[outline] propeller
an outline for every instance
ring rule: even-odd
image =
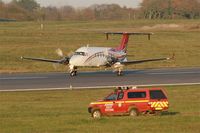
[[[55,52],[59,57],[63,57],[64,56],[62,50],[59,48],[58,47],[55,51]],[[57,70],[60,65],[61,64],[55,63],[52,64],[52,65],[55,70]]]
[[[73,57],[74,53],[75,52],[71,51],[67,54],[68,56],[66,57],[71,58],[72,55]]]
[[[59,48],[55,50],[57,51],[56,52],[58,56],[63,57],[64,55],[61,49]]]
[[[60,64],[64,64],[65,65],[69,64],[70,57],[64,57],[60,60]]]
[[[59,48],[55,50],[57,51],[54,52],[56,52],[58,56],[62,57],[61,61],[60,59],[60,64],[65,64],[65,65],[69,64],[69,61],[71,57],[74,53],[75,52],[70,51],[68,54],[68,56],[64,56],[63,51]],[[57,68],[58,65],[54,65],[54,68]]]
[[[104,52],[105,57],[106,55],[107,60],[107,64],[110,66],[112,66],[117,60],[118,59],[114,57],[110,54],[109,53],[108,49],[107,48]]]

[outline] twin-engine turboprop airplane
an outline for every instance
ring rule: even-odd
[[[38,61],[42,61],[46,62],[57,63],[65,65],[69,65],[70,75],[72,76],[76,76],[77,74],[77,68],[80,67],[103,67],[101,66],[109,67],[113,67],[116,71],[118,76],[122,75],[122,71],[124,66],[126,65],[142,63],[147,62],[155,61],[168,60],[172,58],[158,58],[150,59],[138,60],[134,60],[128,61],[126,57],[127,55],[127,45],[129,38],[130,35],[147,35],[149,40],[151,35],[154,33],[131,32],[107,32],[105,33],[107,38],[107,40],[110,34],[122,35],[122,38],[121,43],[118,47],[114,48],[106,47],[91,47],[87,46],[85,47],[81,47],[74,52],[71,56],[66,56],[59,60],[55,60],[39,58],[21,57],[21,59],[33,60]],[[57,50],[58,54],[62,56],[63,54],[61,50]]]

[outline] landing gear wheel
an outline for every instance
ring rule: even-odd
[[[71,73],[70,71],[70,76],[72,76],[72,77],[77,75],[77,71],[72,71]]]
[[[134,117],[138,116],[138,111],[135,109],[131,109],[129,112],[129,116]]]
[[[96,119],[102,118],[101,117],[101,112],[98,110],[94,110],[92,113],[92,117]]]
[[[123,72],[122,71],[118,71],[117,74],[117,76],[122,76],[123,74]]]

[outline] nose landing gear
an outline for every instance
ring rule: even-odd
[[[70,73],[70,77],[71,75],[72,77],[77,75],[77,71],[71,71]]]
[[[72,65],[69,66],[70,72],[70,76],[72,76],[72,77],[77,75],[77,67],[76,67]]]
[[[121,69],[118,69],[117,74],[117,76],[123,76],[123,73]]]

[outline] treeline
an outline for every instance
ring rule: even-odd
[[[189,19],[200,18],[200,0],[143,0],[142,4],[141,2],[141,7],[140,9],[143,14],[143,17],[149,19],[161,19],[172,18],[170,19],[177,18],[185,18]]]
[[[9,3],[5,3],[1,0],[0,1],[0,18],[4,18],[20,20],[117,20],[140,19],[174,19],[178,18],[195,19],[200,18],[200,0],[143,0],[139,8],[132,8],[122,7],[116,4],[111,4],[93,5],[89,7],[85,8],[75,8],[71,6],[66,5],[61,7],[54,7],[50,6],[46,7],[42,7],[34,0],[13,0]]]

